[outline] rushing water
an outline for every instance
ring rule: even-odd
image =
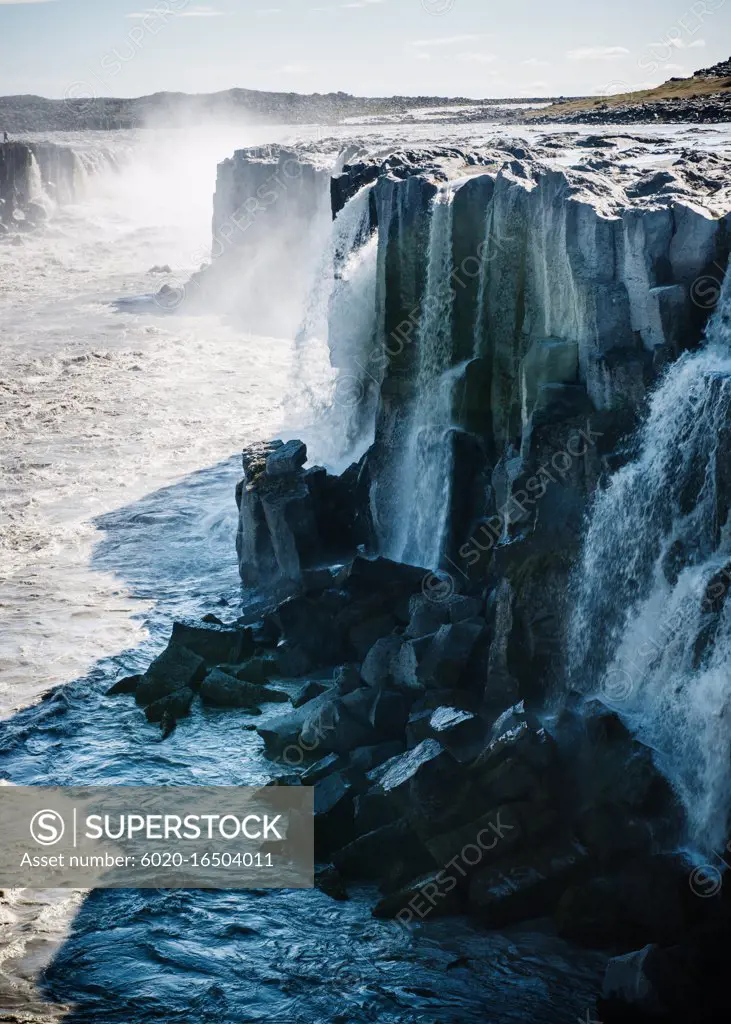
[[[0,588],[0,709],[26,703],[50,684],[75,677],[101,655],[121,649],[141,635],[141,624],[130,616],[143,609],[110,572],[90,572],[89,559],[96,535],[92,519],[185,474],[228,457],[252,437],[278,430],[282,384],[293,350],[289,340],[249,337],[215,316],[167,317],[153,303],[117,309],[117,298],[136,299],[190,274],[193,256],[210,247],[210,212],[217,160],[233,146],[226,138],[193,141],[183,136],[175,140],[148,141],[131,155],[129,142],[118,143],[126,158],[123,169],[88,175],[84,197],[55,211],[44,230],[7,236],[0,244],[0,316],[4,328],[0,356],[0,514],[2,518]],[[216,503],[220,508],[235,482],[236,466],[228,465]],[[91,136],[87,147],[101,144]]]
[[[234,619],[240,602],[234,550],[236,450],[251,438],[271,436],[286,419],[280,405],[291,380],[293,341],[250,337],[214,315],[165,317],[146,301],[119,308],[116,299],[148,296],[164,281],[185,279],[208,237],[215,162],[232,146],[229,140],[179,138],[132,148],[121,171],[91,176],[83,200],[55,209],[46,228],[0,242],[3,425],[0,437],[4,518],[0,650],[6,719],[0,728],[0,775],[14,784],[260,784],[273,774],[246,713],[199,708],[163,743],[130,698],[104,697],[112,680],[144,667],[163,644],[173,617],[210,610]],[[90,894],[15,890],[0,897],[0,1016],[19,1021],[149,1022],[340,1021],[563,1021],[584,1015],[594,999],[604,958],[572,949],[539,930],[492,935],[459,920],[427,921],[412,932],[372,919],[365,893],[341,905],[316,892],[98,891]],[[371,287],[376,246],[358,232],[342,263],[333,302]],[[365,320],[357,327],[358,345],[372,328]],[[72,680],[36,704],[49,685]],[[152,273],[154,265],[170,265],[171,274]]]
[[[449,184],[440,188],[432,203],[429,239],[426,287],[420,313],[417,341],[418,363],[414,395],[405,440],[399,484],[400,492],[396,507],[401,513],[393,527],[392,554],[398,559],[433,568],[438,568],[442,550],[449,503],[452,459],[449,433],[453,379],[451,373],[453,295],[452,284],[453,257],[452,253],[453,191]]]
[[[656,751],[659,764],[680,795],[688,814],[690,843],[712,850],[726,844],[731,786],[731,686],[727,672],[731,644],[731,602],[726,600],[731,572],[731,536],[726,518],[731,496],[731,280],[729,276],[703,350],[683,356],[671,368],[653,396],[647,420],[638,439],[638,456],[612,477],[595,502],[577,575],[577,610],[572,622],[570,642],[573,676],[578,687],[600,696],[623,715],[640,738]]]
[[[296,375],[299,388],[315,415],[317,451],[336,472],[365,451],[372,442],[375,426],[375,408],[379,382],[374,375],[373,351],[377,330],[376,287],[378,230],[371,230],[369,205],[374,182],[365,186],[344,205],[335,218],[315,274],[315,278],[296,340]],[[326,380],[313,379],[313,370],[325,366]]]

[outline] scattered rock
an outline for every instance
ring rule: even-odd
[[[136,674],[124,678],[114,683],[106,692],[106,696],[112,696],[126,694],[134,694],[138,686],[142,680],[142,675]]]
[[[325,683],[314,680],[310,680],[297,690],[291,698],[292,705],[295,709],[300,707],[326,692],[329,688]]]
[[[353,833],[353,817],[354,811],[352,786],[343,772],[334,771],[314,784],[315,852],[318,857],[325,855],[349,840]]]
[[[135,700],[140,706],[145,706],[184,688],[196,689],[205,675],[205,663],[203,659],[186,647],[171,641],[167,647],[151,664],[143,676],[135,691]]]
[[[171,638],[171,642],[194,652],[210,666],[221,664],[239,664],[254,653],[254,644],[251,630],[246,628],[228,627],[210,623],[188,622],[174,622]]]
[[[329,754],[309,767],[301,774],[300,779],[302,785],[314,785],[335,771],[344,767],[344,762],[337,754]]]
[[[417,878],[379,900],[372,911],[373,917],[381,919],[397,919],[403,923],[408,924],[429,918],[459,914],[463,908],[462,893],[455,879],[447,874],[444,870],[430,872]]]
[[[153,723],[162,722],[166,714],[172,723],[188,715],[195,696],[193,689],[185,687],[177,690],[173,693],[154,702],[145,708],[145,714],[148,722]]]
[[[589,867],[589,857],[586,849],[574,842],[569,841],[537,852],[531,851],[527,857],[497,868],[489,864],[475,873],[469,881],[469,910],[491,928],[503,927],[522,921],[545,916],[552,912],[568,885],[577,881],[587,874]]]
[[[288,693],[239,679],[218,668],[207,674],[200,687],[200,696],[204,704],[220,707],[243,708],[259,707],[262,703],[273,702],[284,702],[289,700]]]
[[[345,883],[341,876],[335,867],[331,864],[319,869],[315,873],[315,887],[336,901],[345,901],[349,898]]]

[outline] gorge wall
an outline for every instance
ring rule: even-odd
[[[167,738],[196,703],[260,714],[262,704],[290,705],[282,715],[269,710],[255,727],[278,771],[273,785],[313,786],[318,886],[340,900],[350,879],[379,885],[375,917],[395,918],[406,928],[429,914],[466,913],[491,929],[548,917],[561,938],[620,954],[609,963],[599,1010],[603,1020],[705,1021],[725,990],[731,926],[731,889],[692,868],[687,851],[711,859],[731,827],[731,689],[726,668],[731,640],[731,462],[729,458],[731,287],[726,271],[731,243],[729,161],[696,151],[673,154],[626,137],[573,139],[551,136],[530,144],[508,140],[470,152],[446,148],[372,155],[360,148],[326,165],[309,152],[242,153],[220,167],[213,264],[198,276],[201,297],[214,297],[220,281],[238,297],[260,294],[255,318],[288,306],[295,291],[305,295],[296,336],[296,371],[303,378],[325,344],[331,353],[328,401],[312,404],[315,454],[325,427],[336,455],[328,467],[309,464],[303,440],[264,440],[244,450],[236,544],[245,597],[238,619],[175,623],[168,647],[143,674],[118,681],[109,694],[131,694]],[[292,183],[279,197],[266,198],[288,162]],[[216,252],[216,237],[232,224],[227,250]],[[307,248],[318,250],[305,286]]]
[[[89,176],[102,166],[114,166],[115,161],[110,152],[79,152],[70,147],[46,143],[0,142],[0,230],[36,223],[46,217],[49,205],[72,202],[82,194]]]
[[[230,273],[242,277],[264,243],[266,268],[296,247],[297,289],[302,287],[306,224],[335,270],[337,287],[315,301],[348,406],[369,446],[360,470],[368,478],[371,546],[381,554],[448,573],[454,586],[492,584],[496,636],[493,640],[491,686],[501,678],[510,691],[537,697],[565,678],[567,596],[570,572],[579,554],[584,514],[596,489],[631,456],[627,441],[647,407],[648,395],[672,361],[700,344],[708,316],[716,306],[731,244],[730,199],[719,157],[696,155],[660,169],[617,158],[624,141],[589,137],[570,151],[574,163],[556,165],[556,143],[504,142],[494,149],[408,151],[370,158],[354,145],[343,168],[314,167],[308,154],[241,154],[220,168],[215,219],[218,229],[238,208],[252,223],[225,255]],[[287,162],[292,182],[266,211],[258,198]],[[323,245],[322,189],[328,179],[334,223]],[[289,293],[293,278],[285,273],[276,287]],[[373,425],[363,428],[363,405]],[[363,317],[363,304],[372,304],[372,316]]]

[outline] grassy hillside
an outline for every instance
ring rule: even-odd
[[[668,100],[684,100],[705,97],[731,89],[731,77],[697,77],[686,79],[672,79],[660,86],[652,89],[593,98],[561,100],[548,107],[535,111],[527,111],[525,115],[526,121],[539,116],[542,119],[587,111],[595,111],[600,109],[652,103]]]

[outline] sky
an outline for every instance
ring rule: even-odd
[[[607,94],[654,86],[673,76],[681,76],[731,57],[731,0],[512,0],[220,0],[205,4],[179,0],[0,0],[0,91],[1,95],[31,93],[52,97],[137,96],[160,91],[211,92],[234,87],[295,92],[345,91],[358,95],[444,95],[469,97]]]

